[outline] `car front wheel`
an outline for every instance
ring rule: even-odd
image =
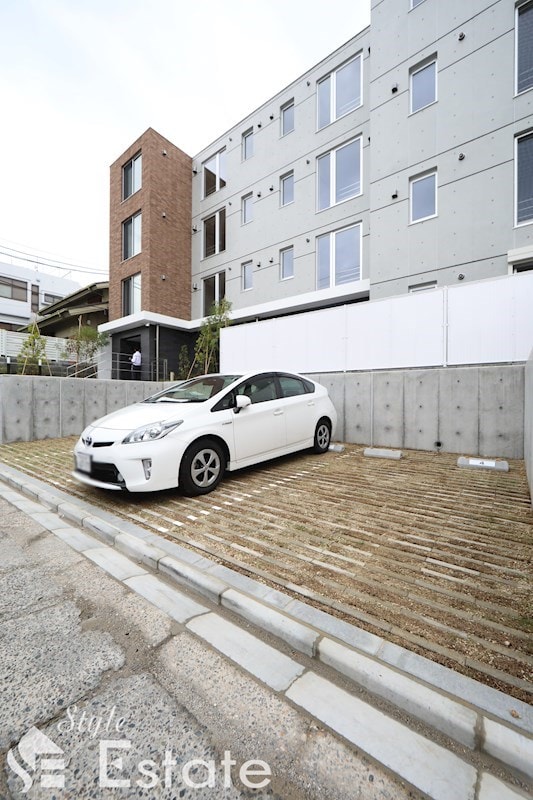
[[[331,437],[331,426],[329,420],[325,419],[321,419],[316,426],[314,438],[314,451],[317,453],[325,453],[329,448]]]
[[[226,460],[221,447],[215,442],[207,440],[200,440],[190,446],[184,455],[180,466],[179,485],[187,495],[199,495],[206,494],[215,489],[223,477],[226,466]]]

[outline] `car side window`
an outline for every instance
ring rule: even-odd
[[[308,382],[298,378],[286,375],[279,375],[279,381],[283,397],[289,397],[311,393],[313,390],[312,384]]]
[[[211,410],[213,412],[230,409],[235,407],[236,403],[235,398],[236,394],[239,394],[238,390],[232,390],[225,395]]]
[[[239,386],[236,390],[236,394],[241,394],[249,397],[253,404],[269,401],[277,399],[277,393],[276,384],[274,376],[267,376],[248,379]]]

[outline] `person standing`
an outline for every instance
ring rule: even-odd
[[[136,349],[131,358],[131,364],[132,380],[141,380],[141,367],[142,359],[140,349]]]

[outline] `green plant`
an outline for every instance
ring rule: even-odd
[[[37,324],[34,321],[29,328],[29,332],[22,344],[17,360],[22,366],[22,374],[38,374],[39,361],[45,360],[46,342],[45,337],[41,335]]]
[[[206,374],[210,372],[216,372],[219,367],[220,330],[230,324],[231,303],[225,298],[213,305],[210,314],[205,320],[201,327],[195,346],[195,355],[193,363],[189,371],[189,377],[193,374]]]
[[[80,317],[80,324],[76,333],[67,339],[65,350],[62,355],[66,358],[74,358],[76,364],[93,361],[98,351],[108,343],[108,334],[104,333],[99,333],[97,329],[89,325],[82,325]]]
[[[183,380],[187,378],[190,372],[191,366],[188,347],[184,343],[179,350],[178,363],[178,373],[177,377]]]

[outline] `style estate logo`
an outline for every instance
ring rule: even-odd
[[[174,788],[177,783],[192,789],[214,788],[218,786],[228,789],[233,786],[232,771],[237,772],[241,784],[248,789],[263,789],[270,783],[271,774],[270,766],[265,761],[258,759],[249,760],[238,767],[229,750],[225,750],[223,758],[219,761],[196,758],[183,763],[176,759],[172,748],[167,747],[158,759],[139,759],[137,750],[127,738],[99,738],[121,734],[126,720],[117,717],[115,705],[107,715],[89,716],[86,711],[73,706],[67,709],[67,718],[57,724],[58,733],[74,732],[93,741],[98,737],[98,760],[93,764],[100,788],[122,789],[136,786],[140,789],[152,789],[161,785],[164,789]],[[17,747],[11,748],[7,755],[7,762],[13,773],[23,782],[22,793],[27,793],[33,785],[38,774],[42,788],[65,789],[65,766],[64,751],[50,738],[33,726],[20,740]]]
[[[22,792],[27,793],[34,783],[32,774],[36,772],[38,760],[40,768],[40,785],[45,788],[64,789],[64,775],[56,772],[66,769],[64,759],[57,756],[63,756],[63,750],[54,743],[51,739],[33,726],[18,743],[18,750],[23,763],[18,762],[13,747],[8,751],[7,758],[8,764],[12,770],[23,782]],[[30,772],[24,767],[29,767]]]

